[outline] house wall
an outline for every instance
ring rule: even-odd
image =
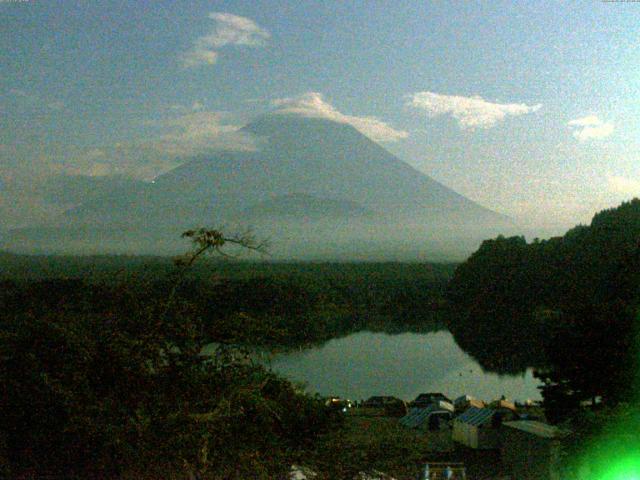
[[[478,429],[477,438],[477,449],[500,449],[500,438],[498,429],[492,427],[486,424],[484,427]]]
[[[453,440],[468,447],[475,449],[487,450],[494,449],[500,449],[501,438],[499,430],[489,425],[485,425],[481,428],[464,423],[454,421],[454,424],[452,436]]]
[[[504,467],[511,473],[512,477],[521,480],[555,480],[557,475],[551,475],[555,470],[556,457],[553,453],[557,443],[553,439],[541,437],[512,428],[503,428],[501,455]]]
[[[500,448],[500,439],[499,430],[488,425],[479,428],[462,422],[454,422],[453,434],[452,435],[453,440],[466,446],[475,449],[487,450]]]
[[[459,422],[454,420],[452,436],[452,439],[456,442],[465,444],[464,443],[463,424]]]
[[[467,446],[471,448],[477,448],[477,436],[475,427],[465,423],[459,422],[454,421],[454,427],[452,436],[453,440],[463,445]]]

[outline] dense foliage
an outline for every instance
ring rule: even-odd
[[[52,306],[44,310],[28,305],[20,312],[2,316],[1,344],[2,428],[8,462],[16,472],[57,475],[101,474],[106,476],[126,473],[139,468],[151,475],[150,464],[169,471],[226,472],[221,478],[231,478],[237,465],[256,465],[251,477],[262,478],[258,473],[263,468],[272,477],[273,471],[286,465],[284,458],[319,431],[328,427],[330,418],[320,402],[297,392],[290,384],[242,357],[235,348],[221,346],[213,360],[198,355],[203,344],[202,326],[187,302],[179,302],[175,308],[153,308],[126,290],[120,290],[121,309],[71,307],[65,304],[75,293],[73,282],[48,289]]]
[[[287,382],[252,361],[244,346],[259,344],[284,348],[323,340],[364,327],[398,329],[427,322],[427,329],[435,328],[448,267],[407,265],[259,265],[206,262],[178,279],[165,262],[151,262],[151,269],[166,269],[166,275],[150,274],[142,262],[122,272],[118,259],[107,258],[112,264],[75,279],[59,276],[87,260],[49,258],[49,275],[2,281],[0,292],[0,463],[6,467],[0,475],[109,478],[182,478],[185,473],[211,478],[277,478],[292,464],[316,450],[319,460],[326,449],[316,443],[333,431],[340,419],[318,399],[302,393]],[[201,348],[211,341],[219,346],[212,359],[200,355]],[[43,258],[13,258],[11,262],[43,262]]]
[[[188,303],[194,316],[202,320],[203,335],[210,341],[230,342],[284,348],[320,342],[361,329],[393,331],[410,330],[431,330],[440,328],[444,289],[453,265],[397,264],[268,264],[203,262],[184,278],[176,292],[177,297]],[[88,259],[38,258],[26,259],[21,257],[12,261],[13,271],[17,273],[17,261],[23,261],[28,265],[48,263],[48,275],[42,270],[39,276],[1,281],[0,298],[7,311],[22,312],[26,309],[48,311],[58,308],[53,291],[64,289],[64,308],[99,313],[105,309],[118,310],[127,309],[130,301],[120,293],[126,290],[143,309],[163,301],[172,287],[171,271],[163,260],[146,258],[147,262],[127,264],[126,258],[101,257],[91,270],[78,268]],[[64,273],[78,275],[73,278],[60,278]]]
[[[44,280],[25,285],[4,284],[0,308],[0,474],[5,478],[279,478],[319,434],[329,431],[340,419],[317,398],[306,395],[281,378],[257,364],[233,341],[219,344],[212,357],[200,354],[207,339],[205,325],[196,305],[181,292],[183,275],[158,285],[88,284],[81,280]]]
[[[637,369],[636,356],[638,342],[636,317],[640,298],[640,200],[636,199],[613,209],[597,213],[590,226],[577,226],[562,237],[528,243],[522,237],[498,238],[484,242],[478,251],[457,269],[450,283],[447,297],[456,312],[449,325],[463,348],[473,353],[485,366],[520,369],[531,365],[541,367],[537,373],[544,382],[543,394],[552,418],[557,420],[577,407],[581,401],[601,398],[606,402],[616,402],[631,398]]]

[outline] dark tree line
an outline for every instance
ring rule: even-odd
[[[559,420],[575,410],[581,402],[601,398],[603,402],[613,404],[631,399],[634,393],[638,348],[638,316],[640,300],[640,200],[636,199],[595,215],[590,225],[576,227],[561,237],[527,243],[523,237],[498,238],[484,242],[478,251],[457,269],[449,285],[447,297],[455,312],[450,327],[463,347],[471,351],[486,366],[507,370],[534,366],[539,367],[537,373],[544,383],[542,391],[551,419]]]
[[[188,232],[196,249],[171,270],[162,262],[147,275],[140,271],[141,263],[126,271],[127,259],[109,258],[100,276],[76,276],[88,267],[85,259],[11,258],[14,265],[46,262],[49,274],[0,282],[0,478],[189,478],[284,478],[288,468],[317,450],[318,439],[339,427],[341,419],[318,398],[300,392],[292,384],[253,362],[246,348],[257,345],[287,347],[318,342],[362,328],[392,328],[406,324],[418,328],[438,328],[434,320],[442,308],[442,294],[450,267],[383,265],[280,265],[257,267],[248,264],[194,263],[198,255],[208,250],[209,241],[223,249],[225,241],[218,233],[200,238],[201,232]],[[219,346],[212,359],[200,355],[203,345],[215,341]],[[313,455],[323,465],[322,450]]]
[[[300,392],[292,384],[251,361],[244,351],[230,343],[220,345],[212,358],[200,354],[206,339],[204,321],[190,300],[166,288],[162,297],[140,285],[131,290],[123,284],[88,288],[80,280],[44,281],[3,293],[0,314],[0,478],[279,478],[317,436],[331,429],[340,419],[319,400]],[[185,287],[180,274],[171,285],[178,290]],[[221,249],[223,236],[213,239]]]
[[[432,273],[428,265],[375,264],[371,265],[282,265],[266,266],[246,264],[210,264],[208,271],[189,272],[174,289],[173,276],[157,275],[120,274],[105,278],[86,277],[29,279],[0,281],[0,301],[6,313],[20,314],[30,310],[48,311],[62,309],[68,311],[100,314],[106,311],[117,311],[126,316],[134,303],[142,310],[165,300],[169,292],[190,305],[191,314],[202,319],[203,336],[210,341],[226,342],[233,341],[258,346],[286,348],[317,343],[363,329],[370,329],[394,332],[409,329],[440,329],[444,289],[452,268],[448,266],[436,266]],[[60,265],[55,272],[59,276],[65,269]]]

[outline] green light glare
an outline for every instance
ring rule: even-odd
[[[633,386],[634,392],[629,403],[619,405],[615,409],[599,413],[607,420],[607,424],[598,437],[591,441],[580,458],[580,467],[577,472],[576,480],[640,480],[640,312],[638,312],[634,335],[635,341],[633,347],[635,351],[633,356],[636,360],[634,373]]]
[[[640,480],[640,441],[637,436],[630,437],[625,434],[623,437],[607,440],[602,439],[588,454],[583,457],[583,475],[578,477],[582,480]]]
[[[628,458],[618,461],[614,460],[612,461],[613,465],[610,469],[606,469],[600,480],[640,480],[640,458]]]

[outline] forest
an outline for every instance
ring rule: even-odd
[[[208,342],[226,342],[272,348],[288,348],[317,343],[363,329],[387,331],[427,331],[443,328],[444,294],[446,284],[456,266],[452,264],[353,263],[313,264],[222,262],[205,257],[179,281],[174,296],[190,306],[189,315],[202,319],[204,340]],[[13,256],[0,276],[0,303],[6,313],[21,315],[27,312],[49,312],[61,309],[70,312],[99,315],[115,312],[122,316],[131,315],[132,304],[143,310],[164,301],[176,282],[176,268],[169,260],[160,258],[128,257],[31,257]],[[18,272],[31,272],[21,277]],[[86,264],[93,265],[91,270],[85,268]]]
[[[453,312],[447,324],[463,348],[475,355],[483,365],[513,368],[529,364],[539,367],[537,374],[544,382],[543,393],[550,417],[558,420],[576,409],[581,402],[598,398],[609,405],[632,400],[637,392],[638,318],[640,299],[640,200],[636,199],[595,215],[589,226],[577,226],[561,237],[527,243],[523,237],[499,238],[485,241],[467,261],[459,266],[448,285],[446,299]]]
[[[443,295],[454,265],[382,264],[295,264],[227,262],[204,256],[187,271],[167,259],[133,257],[26,257],[4,254],[0,298],[0,381],[1,389],[0,476],[87,478],[168,478],[186,473],[201,478],[280,478],[301,457],[314,457],[327,470],[356,467],[356,461],[347,466],[326,459],[327,437],[340,430],[342,418],[326,408],[321,398],[303,391],[250,359],[251,348],[285,349],[314,344],[361,329],[392,331],[431,331],[442,328]],[[212,358],[200,356],[201,347],[213,342],[218,346]]]

